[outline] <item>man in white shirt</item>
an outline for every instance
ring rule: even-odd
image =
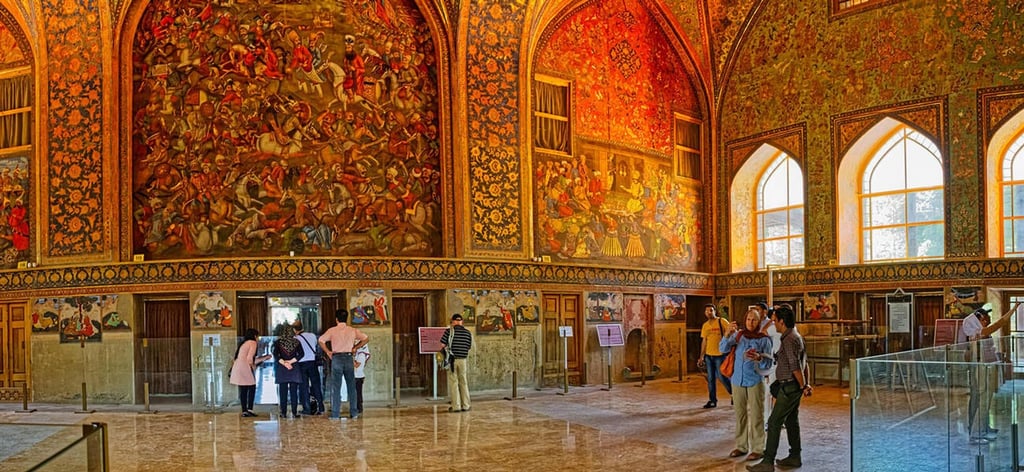
[[[996,363],[995,348],[991,335],[1008,326],[1020,303],[1018,303],[995,323],[991,322],[991,310],[984,307],[977,309],[964,319],[958,338],[959,343],[970,343],[967,347],[968,376],[969,380],[968,430],[970,443],[974,445],[986,444],[995,438],[998,431],[989,424],[988,413],[992,397],[998,386],[999,371],[997,365],[985,365]],[[979,408],[983,414],[978,415]],[[978,425],[975,429],[976,418]]]

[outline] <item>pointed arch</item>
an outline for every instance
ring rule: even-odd
[[[840,161],[836,183],[839,264],[855,264],[864,262],[935,258],[944,256],[944,157],[933,139],[904,122],[886,116],[867,129],[851,145]],[[913,173],[907,171],[908,162],[916,166]]]
[[[785,151],[773,145],[765,143],[756,148],[735,174],[729,189],[731,222],[730,226],[731,250],[731,272],[745,272],[764,269],[768,264],[780,266],[802,266],[804,261],[803,229],[804,225],[804,177],[799,162]]]
[[[985,181],[997,184],[986,186],[985,197],[985,216],[986,252],[988,257],[1024,257],[1024,188],[1024,109],[1021,109],[1006,119],[992,135],[985,156]]]

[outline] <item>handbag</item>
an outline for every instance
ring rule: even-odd
[[[730,379],[734,372],[735,366],[736,345],[734,345],[730,351],[725,357],[720,367],[720,371],[722,375]]]
[[[733,375],[735,367],[735,357],[739,341],[742,336],[741,334],[737,334],[736,344],[734,344],[729,353],[725,357],[720,367],[720,371],[723,376],[729,378]]]

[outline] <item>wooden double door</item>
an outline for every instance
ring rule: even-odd
[[[583,342],[584,336],[582,318],[581,298],[579,294],[544,294],[542,301],[543,354],[542,373],[542,385],[548,387],[561,385],[563,381],[563,365],[567,365],[567,369],[570,385],[581,385],[583,378]],[[560,326],[570,326],[574,337],[568,338],[567,343],[559,335]],[[563,361],[563,349],[566,353]]]
[[[20,392],[28,379],[28,367],[27,335],[30,323],[26,314],[26,303],[22,301],[4,303],[0,304],[0,358],[0,389],[7,390],[11,393],[3,396],[20,398]]]

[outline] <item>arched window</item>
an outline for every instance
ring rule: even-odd
[[[930,139],[903,124],[897,128],[872,156],[862,175],[860,191],[862,256],[863,262],[873,262],[916,259],[939,258],[944,255],[944,204],[943,197],[944,175],[941,155],[937,147]]]
[[[1012,142],[1002,157],[1000,185],[1002,201],[1002,251],[1004,256],[1011,257],[1017,257],[1024,256],[1024,132],[1022,132]]]
[[[781,151],[771,162],[765,170],[757,185],[755,214],[757,269],[765,269],[769,264],[786,267],[800,266],[804,265],[804,189],[802,173],[796,161]]]

